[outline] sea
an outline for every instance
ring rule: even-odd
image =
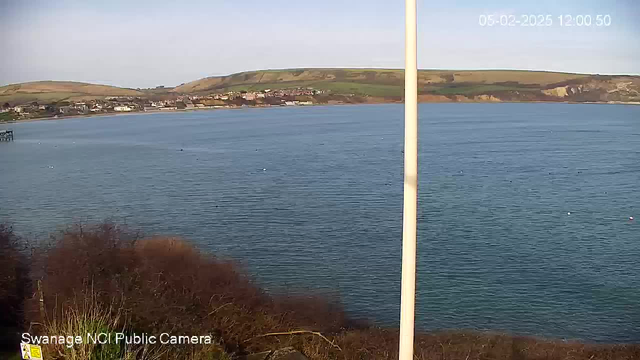
[[[10,223],[20,236],[40,240],[74,222],[93,223],[108,219],[150,234],[178,235],[192,241],[201,249],[239,261],[268,291],[312,291],[339,297],[350,315],[383,326],[398,326],[399,318],[402,231],[404,114],[402,104],[385,104],[198,111],[125,115],[26,122],[0,125],[15,131],[15,141],[0,143],[0,221]],[[640,106],[589,104],[422,104],[419,108],[419,189],[416,328],[423,330],[469,329],[594,342],[640,342]]]

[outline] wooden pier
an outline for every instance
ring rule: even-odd
[[[0,141],[13,141],[14,137],[13,132],[12,130],[0,130]]]

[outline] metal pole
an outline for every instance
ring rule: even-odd
[[[418,157],[417,148],[418,126],[417,91],[417,9],[416,0],[406,0],[405,49],[405,138],[404,161],[404,196],[402,270],[400,330],[399,351],[399,360],[413,360],[414,342],[415,300],[416,250],[417,212],[417,181]]]

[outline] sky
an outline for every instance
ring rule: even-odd
[[[324,0],[320,1],[248,0],[164,1],[108,0],[57,1],[53,0],[0,0],[0,85],[37,80],[70,80],[137,88],[177,85],[202,78],[252,70],[300,68],[304,67],[399,68],[404,67],[404,0]],[[640,0],[542,0],[528,1],[506,0],[452,0],[438,1],[418,0],[418,66],[423,69],[517,69],[609,74],[640,74]],[[498,21],[503,14],[520,21],[523,15],[551,15],[554,24],[548,27],[500,26],[480,26],[480,17],[493,14]],[[591,15],[592,26],[559,27],[559,15]],[[594,26],[597,15],[610,15],[611,26]]]

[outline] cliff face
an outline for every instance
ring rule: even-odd
[[[542,92],[546,95],[563,98],[567,96],[568,96],[568,94],[567,87],[557,87],[555,88],[542,90]]]
[[[570,80],[565,82],[548,84],[537,89],[532,87],[517,89],[493,89],[489,88],[485,91],[480,90],[472,96],[468,94],[456,94],[454,88],[451,94],[437,99],[437,101],[468,102],[492,102],[515,101],[525,102],[530,101],[569,102],[632,103],[640,103],[640,78],[628,76],[608,77],[590,76],[583,78]],[[435,99],[429,99],[425,97],[425,103]]]
[[[640,80],[636,77],[613,77],[609,78],[594,78],[578,81],[547,89],[542,90],[542,93],[550,97],[564,100],[582,102],[588,101],[609,102],[640,102]]]

